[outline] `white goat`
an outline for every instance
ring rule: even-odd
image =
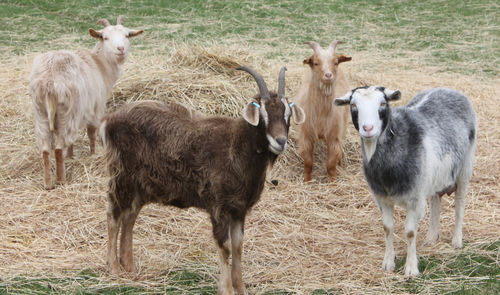
[[[342,62],[350,61],[351,57],[335,54],[335,47],[341,42],[337,40],[332,42],[327,49],[322,49],[320,45],[315,42],[304,42],[312,47],[315,53],[302,62],[310,66],[306,73],[299,91],[296,97],[297,103],[304,110],[306,117],[305,123],[301,125],[298,138],[300,151],[299,152],[304,162],[304,182],[310,181],[313,167],[314,145],[320,139],[325,141],[327,148],[327,172],[330,178],[335,178],[337,164],[341,164],[342,156],[342,146],[345,135],[346,125],[348,117],[348,110],[337,107],[333,104],[333,99],[346,93],[350,88],[347,80],[338,66]]]
[[[30,78],[30,88],[33,104],[35,124],[35,135],[43,156],[45,189],[53,189],[50,173],[50,149],[55,149],[57,183],[65,183],[64,152],[67,151],[66,156],[71,158],[73,154],[73,144],[76,139],[79,129],[86,127],[90,142],[90,152],[94,154],[96,130],[105,111],[107,100],[114,84],[119,77],[130,46],[128,38],[136,36],[144,32],[129,29],[121,25],[122,18],[118,17],[116,26],[111,26],[108,20],[100,19],[97,23],[106,26],[100,31],[89,29],[90,35],[99,40],[92,52],[86,51],[50,51],[35,57]]]
[[[472,174],[477,130],[476,117],[471,103],[467,97],[458,91],[444,88],[429,89],[418,94],[404,107],[398,107],[391,111],[389,101],[400,99],[401,93],[377,86],[355,88],[342,97],[335,100],[335,104],[340,105],[350,104],[352,120],[361,137],[364,173],[375,200],[381,211],[385,234],[386,249],[382,267],[386,271],[393,271],[395,267],[395,258],[393,242],[393,212],[395,204],[406,206],[407,213],[405,229],[408,247],[405,271],[405,276],[414,276],[419,274],[416,250],[416,240],[418,223],[425,214],[426,204],[426,197],[431,197],[430,208],[430,227],[427,235],[426,244],[434,244],[439,238],[439,222],[441,195],[455,193],[455,225],[452,246],[462,248],[462,228],[466,190]]]

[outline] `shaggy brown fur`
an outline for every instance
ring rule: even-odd
[[[194,207],[204,209],[209,213],[213,228],[213,234],[220,250],[222,272],[219,287],[221,293],[232,293],[231,284],[238,293],[246,293],[241,276],[241,250],[245,217],[248,211],[258,200],[263,189],[268,166],[273,164],[278,155],[270,151],[268,137],[285,138],[284,150],[288,134],[289,118],[285,119],[288,102],[286,98],[280,99],[273,92],[268,99],[256,96],[253,100],[265,109],[267,117],[259,116],[258,125],[254,127],[242,118],[206,117],[175,103],[168,105],[152,101],[126,105],[105,118],[101,132],[104,136],[110,180],[108,219],[108,261],[111,273],[118,273],[119,267],[116,251],[118,232],[121,224],[122,230],[120,250],[121,264],[127,272],[134,270],[132,250],[132,229],[141,207],[149,203],[159,203],[183,208]],[[233,255],[232,281],[229,275],[228,258],[232,247]],[[274,130],[279,130],[278,134],[272,134]]]

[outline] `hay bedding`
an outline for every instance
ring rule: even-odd
[[[260,200],[247,219],[244,243],[244,280],[252,293],[280,289],[303,293],[319,288],[336,288],[348,293],[387,292],[394,290],[394,284],[404,280],[403,276],[381,273],[380,266],[385,252],[380,214],[370,196],[362,173],[359,140],[354,129],[349,125],[345,148],[345,164],[334,184],[327,181],[325,169],[325,147],[320,144],[316,150],[314,182],[302,184],[302,164],[294,142],[269,173],[268,180],[278,179],[278,186],[268,184]],[[42,162],[34,141],[31,104],[27,88],[27,79],[32,56],[1,61],[0,84],[0,150],[2,155],[0,164],[0,277],[11,277],[21,274],[56,274],[88,268],[104,272],[107,234],[105,221],[106,179],[101,145],[94,156],[88,156],[88,142],[82,131],[75,146],[75,159],[67,161],[68,184],[46,192],[42,185]],[[239,64],[251,65],[263,74],[270,88],[275,88],[278,70],[283,65],[277,61],[268,63],[240,48],[206,48],[177,45],[170,55],[160,58],[141,53],[131,56],[109,102],[109,108],[113,109],[124,101],[151,99],[179,101],[205,113],[238,116],[245,102],[257,89],[253,79],[232,69]],[[404,70],[410,68],[421,68],[416,62],[409,65],[407,60],[391,60],[386,63],[376,63],[372,55],[353,55],[353,62],[344,67],[353,87],[365,84],[378,84],[402,91],[404,104],[420,90],[430,87],[447,86],[463,91],[473,99],[480,126],[475,170],[468,196],[464,225],[464,240],[468,249],[478,244],[497,240],[500,235],[499,163],[500,135],[493,126],[500,126],[500,110],[496,101],[499,96],[499,84],[454,74],[439,73],[439,69]],[[215,276],[220,268],[207,214],[195,209],[181,210],[176,208],[151,205],[144,208],[138,218],[134,232],[134,252],[139,273],[116,280],[101,277],[103,283],[128,283],[153,286],[168,283],[167,274],[174,269],[185,268]],[[454,221],[453,199],[447,196],[442,203],[441,240],[433,247],[423,247],[423,241],[428,225],[428,216],[421,222],[417,246],[419,255],[452,255],[458,252],[450,244]],[[400,207],[395,214],[395,245],[397,258],[407,255],[404,236],[404,212]],[[299,61],[287,64],[287,94],[292,97],[299,86],[303,69]]]

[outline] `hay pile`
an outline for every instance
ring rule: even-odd
[[[268,175],[268,180],[279,179],[279,186],[267,185],[262,197],[247,219],[244,243],[244,280],[251,293],[280,289],[305,293],[317,288],[335,288],[348,293],[391,292],[404,278],[398,274],[385,274],[380,271],[384,250],[383,232],[380,214],[370,196],[362,174],[359,139],[350,124],[345,149],[345,164],[334,183],[328,182],[325,169],[325,147],[321,144],[317,147],[312,183],[302,184],[302,163],[293,142]],[[75,159],[67,161],[67,185],[48,191],[43,190],[42,161],[34,142],[31,103],[26,85],[32,56],[1,61],[0,84],[0,154],[0,255],[0,277],[10,277],[20,274],[56,274],[88,268],[105,272],[106,235],[105,210],[106,179],[101,146],[97,148],[97,155],[89,156],[87,139],[82,132],[75,146]],[[116,86],[109,106],[111,110],[122,102],[150,99],[179,101],[205,113],[238,116],[244,104],[257,90],[254,80],[245,73],[233,70],[239,64],[250,65],[262,73],[270,88],[276,88],[280,62],[265,60],[240,48],[213,47],[207,48],[177,45],[163,55],[133,54],[127,62],[125,73]],[[461,90],[472,98],[479,120],[478,146],[475,170],[468,196],[464,224],[464,240],[467,248],[473,248],[478,244],[497,240],[500,235],[500,176],[500,134],[494,126],[500,126],[500,107],[496,104],[500,93],[498,81],[482,81],[474,78],[443,73],[437,68],[423,68],[413,61],[395,59],[382,63],[368,55],[353,55],[353,62],[344,66],[352,85],[377,84],[403,91],[403,105],[420,90],[431,87],[446,86]],[[144,208],[138,218],[134,232],[134,252],[139,273],[116,281],[103,276],[103,284],[128,283],[152,286],[169,283],[166,275],[172,270],[185,268],[215,276],[219,272],[218,259],[207,215],[195,209],[182,210],[152,205]],[[419,256],[451,255],[457,252],[450,244],[454,221],[453,200],[448,197],[443,199],[440,242],[433,247],[423,247],[423,238],[428,226],[428,216],[421,223],[417,245]],[[407,255],[404,234],[404,210],[395,209],[395,247],[397,258]],[[300,83],[302,70],[301,60],[287,64],[287,94],[292,98]]]

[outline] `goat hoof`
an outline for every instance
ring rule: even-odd
[[[408,277],[416,277],[420,275],[420,272],[416,269],[405,268],[405,276]]]
[[[46,183],[44,186],[45,191],[46,190],[52,190],[56,187],[52,184],[48,185]]]
[[[452,246],[457,249],[459,249],[463,248],[463,244],[461,240],[457,240],[453,239],[452,242]]]
[[[382,270],[386,272],[393,272],[395,268],[395,264],[394,261],[387,261],[389,262],[384,261],[382,265]]]
[[[437,242],[439,238],[439,237],[437,234],[436,236],[430,235],[432,236],[427,236],[426,240],[424,242],[424,246],[431,246],[437,243]]]

